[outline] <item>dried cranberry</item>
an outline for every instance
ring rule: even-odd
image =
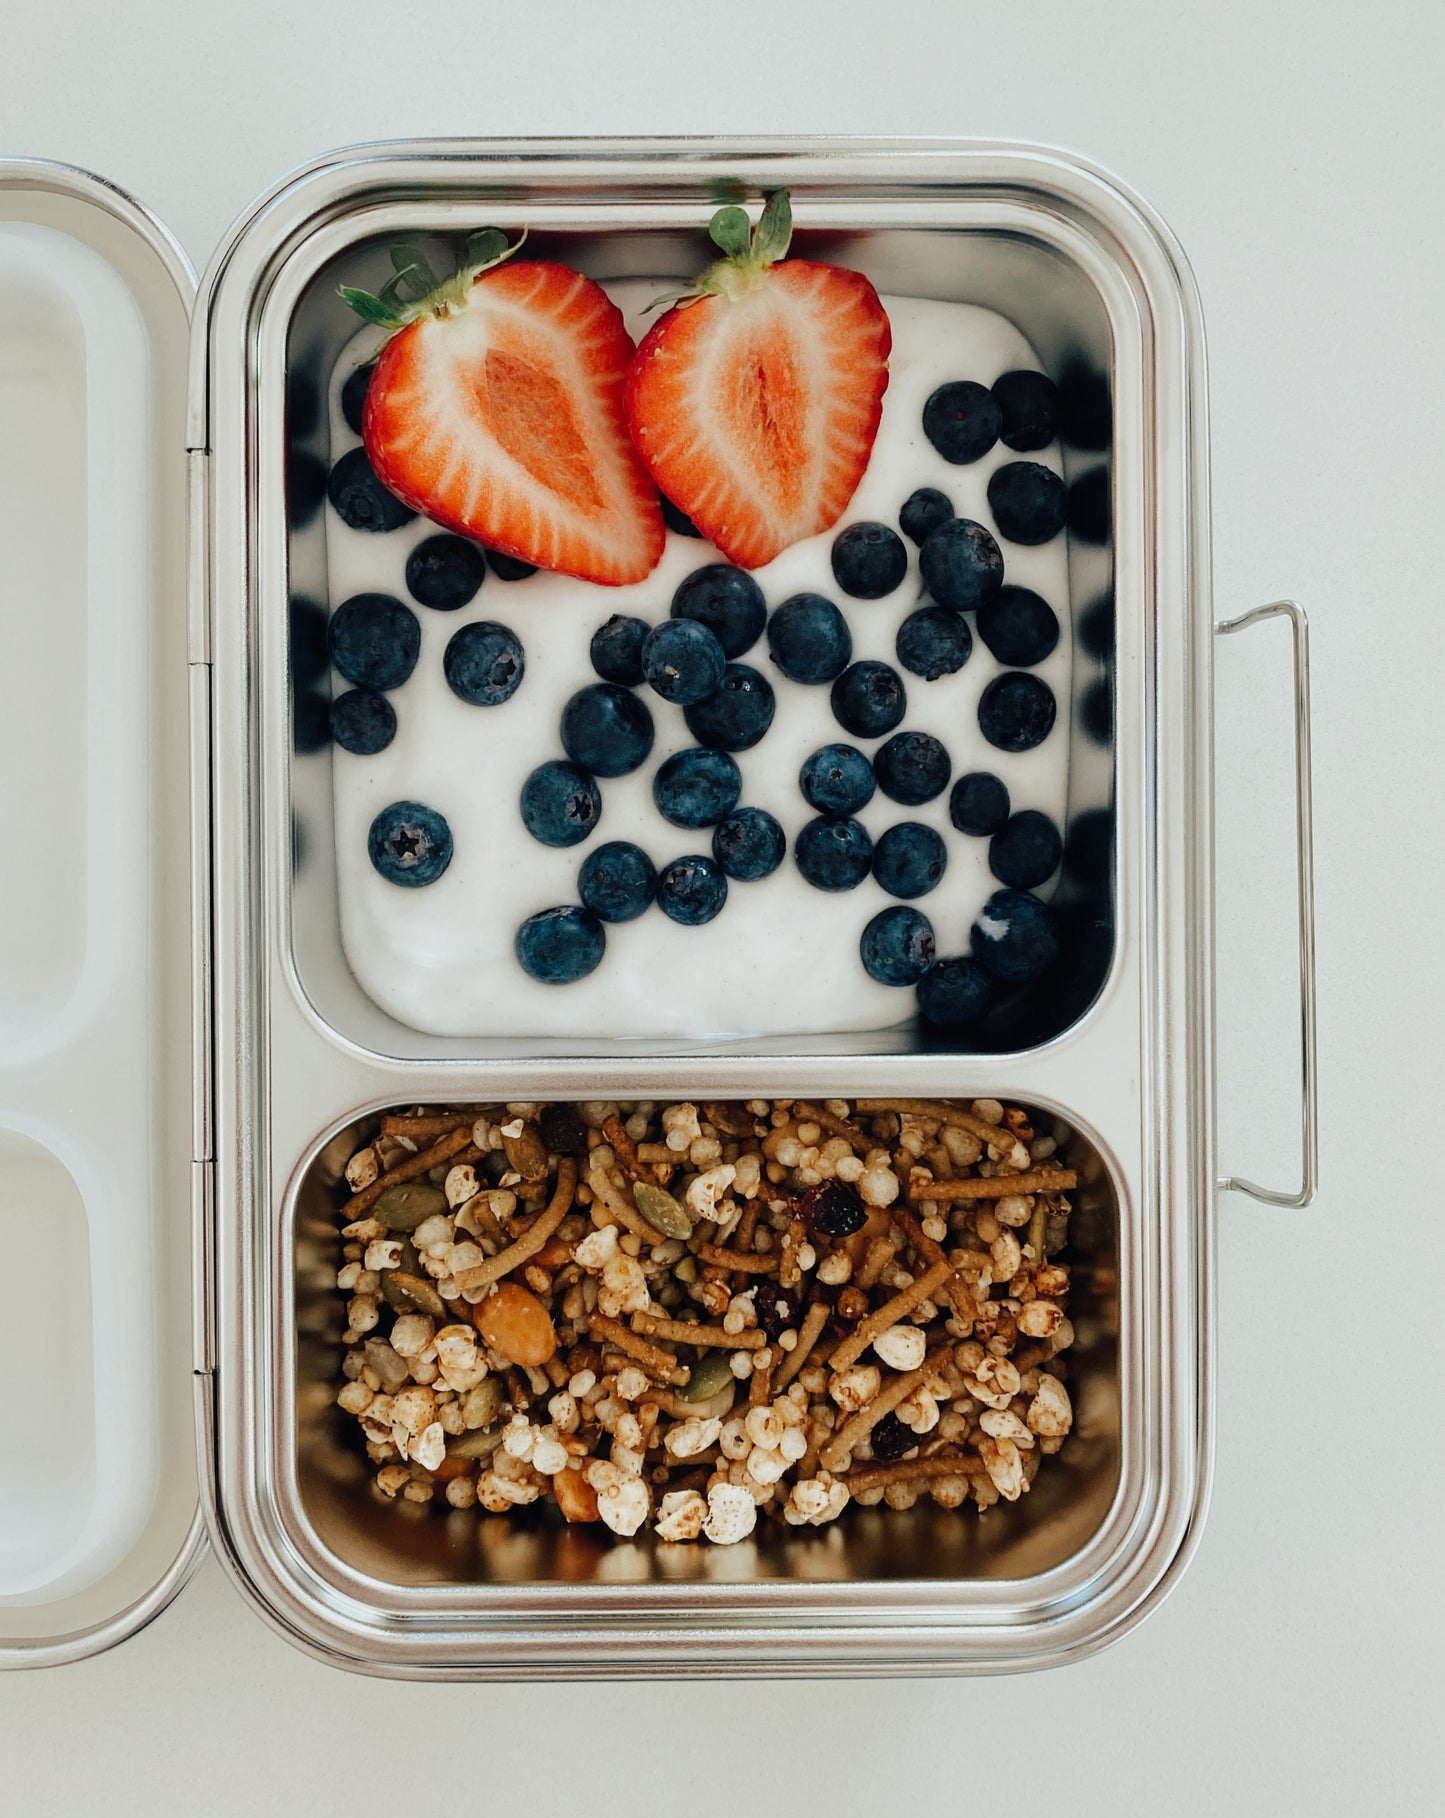
[[[910,1430],[899,1418],[896,1413],[889,1411],[873,1427],[869,1436],[873,1458],[879,1462],[890,1462],[901,1458],[905,1453],[919,1444],[919,1436]]]
[[[539,1133],[548,1150],[558,1155],[584,1157],[588,1154],[587,1128],[575,1106],[568,1103],[550,1103],[543,1106],[538,1115]]]
[[[797,1296],[771,1280],[764,1280],[755,1291],[755,1302],[758,1324],[770,1340],[777,1340],[784,1330],[797,1327],[800,1309]]]
[[[849,1236],[862,1229],[866,1221],[867,1211],[861,1196],[853,1185],[838,1179],[824,1181],[806,1191],[800,1203],[801,1214],[815,1233],[825,1237],[836,1238]]]

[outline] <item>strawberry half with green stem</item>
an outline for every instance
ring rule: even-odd
[[[871,283],[856,271],[786,256],[792,233],[790,197],[781,190],[769,198],[755,229],[740,207],[725,207],[713,215],[709,235],[724,254],[684,293],[642,339],[627,378],[627,412],[632,438],[657,485],[731,561],[745,568],[758,567],[793,543],[831,528],[845,510],[866,468],[879,424],[891,342],[888,318]]]
[[[634,349],[620,312],[595,282],[557,262],[515,260],[501,230],[486,229],[470,237],[467,259],[452,279],[439,284],[419,250],[394,248],[395,275],[377,296],[345,287],[340,294],[364,318],[389,331],[367,392],[361,433],[378,478],[403,501],[438,524],[536,566],[611,586],[639,581],[657,565],[665,542],[657,495],[627,435],[623,384]]]

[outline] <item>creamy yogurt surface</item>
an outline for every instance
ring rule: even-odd
[[[648,762],[628,777],[599,780],[604,810],[588,841],[551,849],[529,835],[519,813],[520,788],[536,765],[563,756],[559,718],[572,693],[598,680],[588,655],[591,636],[614,612],[662,623],[679,584],[697,569],[725,559],[705,541],[669,532],[662,561],[645,581],[616,589],[544,572],[507,584],[490,574],[468,607],[445,613],[416,604],[404,584],[407,555],[438,528],[422,517],[387,535],[352,530],[326,507],[330,609],[359,592],[385,592],[408,604],[421,625],[421,654],[411,678],[389,695],[398,719],[394,741],[375,757],[333,750],[338,885],[344,953],[363,990],[402,1024],[435,1036],[560,1037],[684,1040],[859,1032],[893,1027],[915,1015],[914,991],[877,984],[862,967],[858,942],[871,917],[897,902],[870,875],[854,890],[831,894],[808,883],[793,862],[792,841],[814,814],[798,787],[799,768],[820,745],[851,743],[871,758],[884,740],[854,738],[833,717],[829,687],[792,683],[769,660],[766,633],[740,657],[773,684],[777,708],[770,730],[753,749],[734,754],[742,776],[741,804],[767,809],[783,826],[790,852],[767,879],[730,883],[722,913],[703,927],[678,926],[655,905],[634,922],[606,925],[606,954],[590,976],[561,986],[539,983],[524,972],[513,950],[517,929],[534,911],[578,902],[578,872],[587,853],[608,840],[636,842],[659,868],[683,854],[711,853],[711,831],[675,828],[654,807],[651,781],[664,759],[695,744],[680,708],[641,688],[657,735]],[[899,666],[894,645],[901,622],[927,600],[910,540],[904,582],[883,600],[853,600],[836,585],[829,556],[835,536],[849,523],[875,519],[897,529],[901,505],[920,486],[943,491],[958,514],[996,530],[985,496],[990,475],[1008,460],[1029,459],[1061,471],[1058,445],[1020,457],[1000,443],[973,465],[953,466],[932,447],[922,428],[923,403],[941,383],[967,378],[989,386],[1005,371],[1039,365],[1020,332],[1000,315],[973,306],[885,296],[894,342],[880,428],[864,478],[839,524],[753,571],[770,612],[797,592],[821,593],[841,609],[853,637],[853,660],[878,659],[899,670],[908,702],[898,729],[933,733],[952,757],[952,777],[989,770],[1008,786],[1012,810],[1041,809],[1063,830],[1068,778],[1071,641],[1065,533],[1036,548],[999,540],[1007,582],[1035,589],[1057,612],[1061,639],[1050,657],[1030,670],[1054,690],[1059,717],[1043,744],[1016,755],[993,748],[978,729],[978,698],[1003,667],[976,635],[962,670],[929,683]],[[878,792],[857,815],[875,841],[891,824],[919,820],[943,835],[949,862],[939,885],[911,903],[932,921],[939,957],[967,952],[970,925],[993,890],[987,843],[950,825],[947,788],[930,803],[906,807]],[[368,859],[367,832],[378,811],[397,800],[424,803],[447,818],[455,851],[445,875],[425,888],[402,888],[380,876]],[[526,673],[513,697],[496,707],[474,707],[452,694],[443,674],[443,651],[464,623],[500,621],[522,642]],[[333,459],[358,441],[340,414],[340,386],[377,341],[367,329],[339,359],[330,394]],[[607,286],[637,339],[647,326],[641,312],[668,281],[631,280]]]

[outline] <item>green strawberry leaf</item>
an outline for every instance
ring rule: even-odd
[[[423,275],[417,265],[410,265],[398,271],[382,288],[378,295],[379,302],[401,315],[408,307],[399,292],[404,284],[424,297],[426,290]]]
[[[781,188],[769,197],[752,237],[751,256],[757,264],[772,264],[782,259],[787,254],[792,234],[792,215],[789,192]]]
[[[439,288],[439,283],[424,253],[414,244],[403,242],[391,246],[390,253],[393,268],[398,277],[408,276],[411,272],[417,274],[414,279],[408,278],[418,290],[418,297],[425,297]]]
[[[745,210],[737,206],[727,206],[717,210],[711,218],[709,234],[714,243],[728,256],[742,256],[748,252],[751,234],[751,224]]]
[[[503,230],[493,227],[487,227],[473,232],[468,236],[466,262],[469,267],[484,267],[497,263],[508,251],[507,235]]]
[[[379,298],[366,291],[348,286],[340,286],[337,293],[346,304],[366,321],[380,327],[395,331],[405,325],[404,318]]]

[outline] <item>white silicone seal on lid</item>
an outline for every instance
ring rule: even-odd
[[[149,1048],[158,1020],[151,953],[153,784],[147,753],[155,665],[149,643],[153,508],[146,450],[150,434],[148,333],[130,291],[100,255],[52,228],[0,223],[0,565],[0,770],[7,796],[0,866],[0,1242],[9,1285],[0,1331],[0,1369],[10,1387],[0,1402],[0,1605],[45,1602],[96,1581],[134,1546],[154,1503],[160,1467],[154,1216],[158,1193]]]

